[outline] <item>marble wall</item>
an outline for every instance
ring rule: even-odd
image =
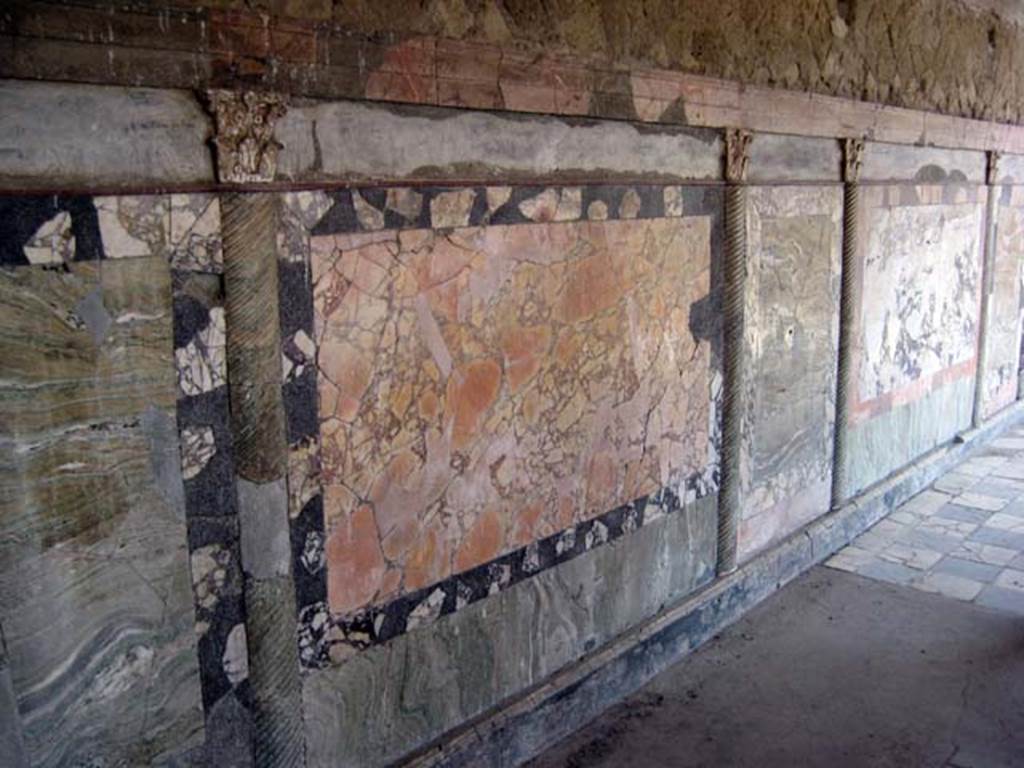
[[[858,296],[851,394],[849,493],[855,493],[914,460],[970,425],[978,327],[986,188],[967,185],[905,185],[871,185],[861,190],[859,219]]]
[[[4,331],[0,336],[4,375],[0,390],[0,616],[27,753],[32,765],[168,764],[194,758],[203,744],[204,730],[177,430],[171,262],[185,253],[192,226],[178,226],[187,215],[172,197],[49,197],[0,200],[0,307]]]
[[[277,245],[282,397],[288,446],[287,500],[307,757],[311,765],[376,765],[395,760],[543,680],[712,581],[715,567],[722,385],[721,293],[723,189],[704,182],[717,174],[722,142],[706,132],[667,131],[649,135],[650,164],[671,157],[675,165],[631,181],[623,125],[578,132],[568,123],[536,119],[524,126],[499,183],[458,186],[442,180],[281,192]],[[33,764],[252,764],[253,696],[240,542],[248,528],[236,497],[219,202],[215,193],[0,197],[0,357],[7,365],[0,387],[0,615],[25,744]],[[970,425],[979,323],[985,195],[977,153],[909,153],[882,146],[869,152],[861,198],[848,477],[851,495],[898,470]],[[834,430],[842,210],[838,143],[765,134],[753,144],[748,213],[739,551],[748,560],[828,511]],[[1024,197],[1010,185],[1000,191],[983,402],[989,416],[1015,399],[1019,364]],[[592,182],[516,182],[537,159],[534,142],[563,141],[543,170],[559,180],[575,171]],[[429,149],[422,138],[400,174],[420,175]],[[617,146],[604,177],[594,170],[595,151]],[[891,174],[933,179],[938,183],[890,183]]]
[[[741,559],[789,534],[829,509],[830,493],[838,323],[842,200],[842,190],[837,186],[754,187],[749,192],[745,354],[749,357],[741,463],[743,517],[739,529],[739,551]]]
[[[299,596],[305,662],[320,666],[430,622],[710,494],[717,484],[719,344],[715,306],[713,253],[720,247],[720,192],[712,188],[595,185],[568,187],[389,188],[286,195],[280,243],[285,391],[292,443],[293,525],[294,567],[304,583]]]
[[[1017,399],[1021,335],[1021,314],[1022,260],[1024,256],[1024,189],[1015,185],[995,189],[998,196],[992,275],[989,291],[986,369],[983,374],[983,417],[990,417]]]

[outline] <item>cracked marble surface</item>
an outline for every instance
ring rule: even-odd
[[[709,348],[688,332],[690,307],[710,291],[708,220],[691,217],[628,222],[544,224],[458,229],[449,233],[427,230],[316,237],[311,244],[319,371],[322,473],[325,491],[329,596],[332,609],[341,613],[433,582],[704,470],[708,459]]]

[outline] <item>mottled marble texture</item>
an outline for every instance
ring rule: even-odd
[[[983,415],[988,418],[1017,399],[1019,357],[1021,342],[1021,300],[1022,260],[1024,256],[1024,188],[1013,187],[1004,190],[998,205],[992,279],[988,313],[986,369],[983,373]]]
[[[710,221],[705,217],[677,219],[476,227],[445,232],[418,230],[314,237],[312,244],[327,547],[329,607],[343,613],[432,583],[703,470],[708,465],[710,348],[690,330],[690,308],[710,291]]]
[[[749,362],[741,460],[743,515],[739,532],[739,556],[744,557],[782,537],[829,509],[836,358],[838,342],[838,313],[842,195],[837,187],[755,187],[750,190],[748,214],[748,259],[745,344]]]
[[[114,765],[162,762],[203,742],[203,724],[175,413],[170,276],[165,258],[142,256],[121,261],[73,263],[62,269],[0,268],[0,308],[4,330],[0,342],[5,377],[0,389],[0,614],[27,745],[33,765]]]
[[[949,439],[970,423],[980,298],[980,279],[984,233],[985,188],[963,185],[895,185],[863,187],[859,215],[858,294],[849,431],[848,480],[850,494],[863,489]]]
[[[861,300],[857,330],[858,354],[855,359],[856,418],[862,418],[896,404],[912,400],[940,381],[969,374],[974,357],[978,321],[984,217],[984,201],[964,200],[948,200],[948,188],[923,186],[919,187],[868,187],[863,190],[861,257]]]
[[[439,621],[359,653],[342,664],[311,672],[303,677],[308,766],[384,766],[512,696],[544,680],[591,649],[598,648],[667,605],[711,581],[714,573],[716,521],[715,498],[711,496],[685,506],[676,514],[662,516],[619,540],[615,546],[601,546],[539,573]]]
[[[52,265],[78,261],[156,257],[168,260],[173,268],[206,272],[220,272],[222,268],[219,203],[215,195],[204,193],[106,196],[63,195],[11,197],[0,199],[0,265]]]
[[[222,283],[209,261],[190,259],[181,263],[195,266],[195,270],[173,272],[174,354],[177,377],[177,415],[195,618],[195,638],[206,719],[205,760],[212,764],[243,766],[251,762],[249,726],[251,694],[248,679],[248,658],[232,438],[230,427],[226,359],[224,345],[224,300]]]

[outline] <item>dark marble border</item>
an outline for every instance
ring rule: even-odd
[[[655,520],[680,510],[684,502],[674,490],[666,487],[654,494],[644,496],[466,571],[378,606],[373,606],[349,615],[300,626],[303,662],[308,666],[325,667],[344,645],[351,652],[362,650],[428,624],[480,600],[499,593],[530,577],[575,558],[600,546],[613,542]],[[683,483],[686,504],[704,497],[715,491],[701,474],[694,474]]]
[[[96,207],[90,195],[54,195],[30,196],[0,197],[0,266],[27,266],[31,263],[25,254],[24,247],[43,224],[61,213],[68,213],[70,220],[70,228],[75,244],[74,261],[91,261],[105,258]]]
[[[601,220],[649,219],[707,214],[705,200],[708,193],[721,196],[721,189],[705,185],[665,184],[601,184],[539,185],[413,186],[346,188],[327,192],[334,204],[309,232],[311,236],[407,229],[451,229],[459,227]]]
[[[723,193],[719,187],[703,185],[642,185],[596,184],[567,186],[521,185],[351,188],[305,193],[329,198],[318,220],[307,211],[284,211],[278,274],[282,347],[285,370],[283,388],[290,455],[289,484],[292,553],[299,622],[300,661],[305,668],[318,668],[427,624],[620,537],[717,490],[719,479],[721,388],[721,334],[720,317]],[[429,586],[345,616],[331,616],[327,601],[323,499],[318,476],[319,429],[314,321],[308,238],[313,236],[417,228],[449,229],[461,226],[514,225],[588,220],[645,219],[704,215],[711,218],[711,291],[692,306],[689,321],[691,334],[711,345],[711,454],[706,471],[688,477],[676,488],[665,488]]]
[[[246,613],[241,565],[223,329],[223,284],[218,274],[173,270],[174,355],[178,387],[177,416],[182,465],[188,543],[197,629],[197,650],[207,731],[207,754],[218,754],[219,745],[235,745],[240,749],[248,745],[252,700],[247,674],[248,652],[245,640]]]
[[[282,385],[288,447],[288,496],[292,566],[299,626],[298,631],[300,659],[303,666],[311,666],[311,647],[309,638],[321,631],[319,618],[327,599],[323,497],[319,479],[319,434],[316,356],[307,356],[311,348],[295,342],[301,335],[312,344],[315,337],[310,266],[308,258],[294,261],[278,258],[279,308],[283,359],[288,361]]]

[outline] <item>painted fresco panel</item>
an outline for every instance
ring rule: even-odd
[[[861,300],[858,309],[850,428],[851,438],[848,492],[855,492],[879,480],[952,437],[970,423],[971,382],[976,362],[985,199],[986,188],[966,186],[899,185],[865,187],[861,194],[859,281]]]
[[[327,546],[329,604],[334,612],[343,612],[425,586],[705,470],[708,462],[710,350],[690,330],[690,309],[710,291],[710,222],[702,216],[651,220],[532,224],[322,236],[312,241]]]
[[[742,457],[743,515],[739,535],[740,555],[746,556],[791,532],[829,508],[836,361],[838,338],[838,305],[840,262],[841,190],[835,187],[766,187],[751,189],[748,225],[749,258],[746,304],[746,353],[750,359]]]
[[[991,292],[989,299],[987,334],[987,363],[983,381],[983,415],[988,418],[1014,401],[1017,396],[1019,357],[1021,338],[1021,264],[1024,257],[1024,191],[1017,187],[1005,190],[998,206]]]

